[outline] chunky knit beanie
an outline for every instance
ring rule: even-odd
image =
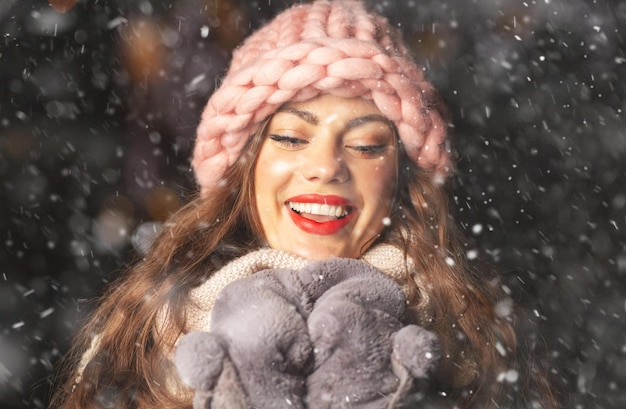
[[[230,67],[221,85],[213,94],[204,110],[198,129],[192,165],[203,196],[218,184],[226,169],[235,162],[248,139],[263,121],[284,103],[305,101],[324,93],[345,97],[360,97],[372,100],[381,112],[395,123],[400,138],[410,158],[421,167],[444,177],[450,172],[450,157],[446,124],[439,111],[433,107],[434,89],[424,78],[423,73],[411,60],[397,30],[382,17],[368,12],[359,0],[328,1],[322,0],[311,4],[297,5],[281,13],[266,25],[251,35],[234,53]]]

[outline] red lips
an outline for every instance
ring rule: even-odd
[[[291,209],[288,209],[290,217],[296,226],[302,230],[308,233],[320,235],[330,235],[335,234],[345,227],[353,218],[356,213],[350,210],[347,215],[341,218],[322,222],[315,221],[305,217]],[[286,205],[288,206],[288,202],[328,204],[329,205],[342,206],[346,208],[351,208],[350,202],[346,199],[342,197],[334,195],[304,194],[287,199]]]

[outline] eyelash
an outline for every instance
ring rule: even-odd
[[[294,137],[284,136],[285,135],[270,134],[269,137],[272,140],[278,143],[279,146],[286,149],[296,149],[305,144],[309,142],[306,140]]]
[[[370,158],[376,157],[384,152],[387,148],[387,144],[378,144],[376,145],[347,145],[346,148],[352,150],[357,157]],[[269,138],[277,143],[282,148],[290,150],[295,150],[309,143],[307,140],[299,138],[275,134],[270,134]]]
[[[381,144],[377,145],[365,145],[347,146],[347,148],[354,150],[359,156],[368,157],[374,157],[379,155],[384,152],[387,147],[387,144]]]

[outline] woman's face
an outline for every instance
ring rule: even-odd
[[[356,258],[361,255],[386,224],[391,208],[397,180],[398,158],[395,133],[391,124],[372,102],[359,98],[345,98],[329,95],[323,95],[305,102],[288,104],[274,114],[268,125],[255,168],[254,180],[257,209],[265,238],[270,247],[313,259],[336,257]]]

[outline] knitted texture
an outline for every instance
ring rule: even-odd
[[[297,5],[281,13],[272,21],[253,34],[234,52],[231,65],[221,85],[212,96],[204,110],[198,129],[192,165],[203,196],[217,185],[225,170],[235,162],[246,142],[264,120],[286,102],[303,102],[326,92],[343,97],[361,97],[373,101],[379,110],[395,124],[400,138],[410,158],[422,168],[432,170],[444,178],[450,171],[450,153],[447,126],[439,111],[433,107],[435,90],[425,79],[419,67],[412,62],[398,31],[381,16],[369,13],[361,2],[356,0],[330,1],[321,0],[307,5]]]
[[[210,331],[210,318],[215,300],[219,292],[230,283],[236,280],[266,269],[292,269],[296,270],[302,268],[311,261],[282,251],[271,249],[262,249],[247,254],[232,261],[213,274],[200,286],[192,290],[191,294],[192,302],[187,311],[187,331]],[[371,248],[360,258],[384,273],[400,285],[408,299],[412,298],[416,291],[414,286],[408,284],[409,275],[413,275],[415,280],[414,263],[409,259],[405,261],[402,251],[393,246],[386,244],[381,244]],[[163,310],[160,315],[163,321],[165,311]]]

